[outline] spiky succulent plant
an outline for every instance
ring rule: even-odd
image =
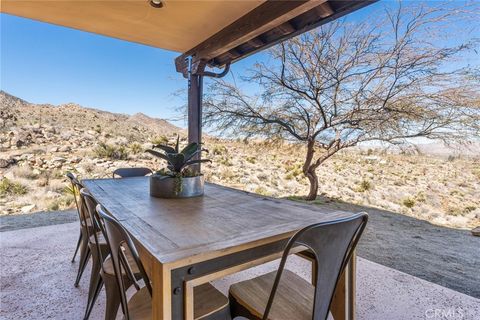
[[[181,177],[192,176],[192,172],[188,169],[193,165],[212,161],[208,159],[193,159],[203,151],[208,152],[207,150],[200,147],[198,143],[190,143],[179,152],[179,137],[177,137],[176,145],[173,147],[161,144],[155,145],[150,149],[145,151],[167,162],[167,170],[163,170],[157,171],[157,174],[170,176],[173,177]]]

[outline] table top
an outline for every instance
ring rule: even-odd
[[[201,197],[182,199],[163,199],[151,197],[149,193],[149,177],[137,177],[135,178],[82,180],[82,182],[96,200],[106,208],[150,254],[164,264],[183,265],[246,249],[287,238],[300,229],[310,224],[333,220],[350,216],[351,213],[324,209],[291,201],[269,198],[209,183],[205,184],[205,195]]]

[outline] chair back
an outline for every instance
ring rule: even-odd
[[[327,319],[334,292],[340,277],[348,262],[365,228],[368,218],[367,213],[359,213],[343,219],[311,225],[297,232],[288,242],[284,251],[269,298],[264,314],[263,319],[267,319],[273,303],[276,291],[280,282],[284,267],[291,249],[299,245],[307,247],[310,252],[314,255],[316,263],[316,268],[315,273],[316,277],[314,303],[313,310],[313,320],[322,320]]]
[[[79,218],[81,224],[86,227],[87,225],[87,219],[88,215],[89,214],[84,211],[83,200],[81,196],[80,195],[80,190],[84,188],[84,187],[76,177],[73,173],[69,172],[65,175],[69,178],[72,186],[72,190],[74,194],[74,198]]]
[[[136,177],[145,176],[151,174],[152,174],[152,170],[148,168],[140,167],[136,167],[138,168],[120,168],[116,169],[113,173],[113,178],[114,178],[121,177],[119,178]]]
[[[128,233],[118,221],[109,214],[104,207],[99,204],[95,209],[104,223],[105,229],[105,237],[110,248],[112,261],[117,282],[120,289],[121,301],[122,308],[126,319],[129,319],[128,307],[128,303],[125,291],[124,279],[122,276],[122,269],[128,274],[131,274],[132,272],[125,255],[125,249],[129,250],[144,282],[151,296],[152,292],[152,288],[149,279],[141,262],[138,253],[134,244]],[[135,283],[135,287],[139,288],[138,284]],[[135,282],[137,280],[131,279]]]
[[[106,257],[102,257],[102,253],[99,242],[99,237],[98,233],[100,232],[105,233],[104,228],[103,221],[100,217],[96,211],[97,202],[86,188],[82,188],[80,191],[80,197],[82,198],[82,202],[84,207],[84,211],[88,214],[91,222],[92,228],[87,228],[88,237],[90,238],[93,237],[97,251],[98,256],[101,262]]]

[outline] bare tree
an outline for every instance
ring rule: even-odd
[[[292,39],[269,50],[270,61],[258,63],[244,80],[258,85],[262,90],[261,94],[250,96],[242,92],[236,84],[220,80],[213,81],[204,102],[204,121],[207,126],[228,133],[242,132],[247,137],[256,136],[285,139],[306,145],[303,172],[310,182],[310,192],[306,198],[312,200],[316,198],[318,190],[317,168],[325,161],[340,150],[354,146],[361,142],[377,140],[393,143],[401,143],[416,137],[447,140],[457,139],[462,140],[479,134],[480,125],[479,80],[472,66],[458,67],[464,53],[477,47],[477,38],[458,44],[443,38],[447,33],[452,19],[464,19],[469,13],[461,10],[441,7],[402,8],[400,3],[395,8],[385,9],[383,21],[371,22],[349,23],[344,20],[331,23],[314,31]]]

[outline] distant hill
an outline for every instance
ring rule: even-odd
[[[117,136],[131,137],[137,140],[144,139],[153,135],[170,135],[177,132],[181,132],[183,130],[163,119],[153,118],[141,113],[130,115],[107,112],[91,108],[87,108],[77,104],[69,103],[56,106],[49,104],[35,104],[31,103],[0,90],[0,111],[4,113],[9,113],[14,115],[16,119],[0,126],[5,130],[31,125],[50,126],[54,127],[56,131],[69,130],[73,128],[78,131],[92,131],[107,133],[113,136]]]

